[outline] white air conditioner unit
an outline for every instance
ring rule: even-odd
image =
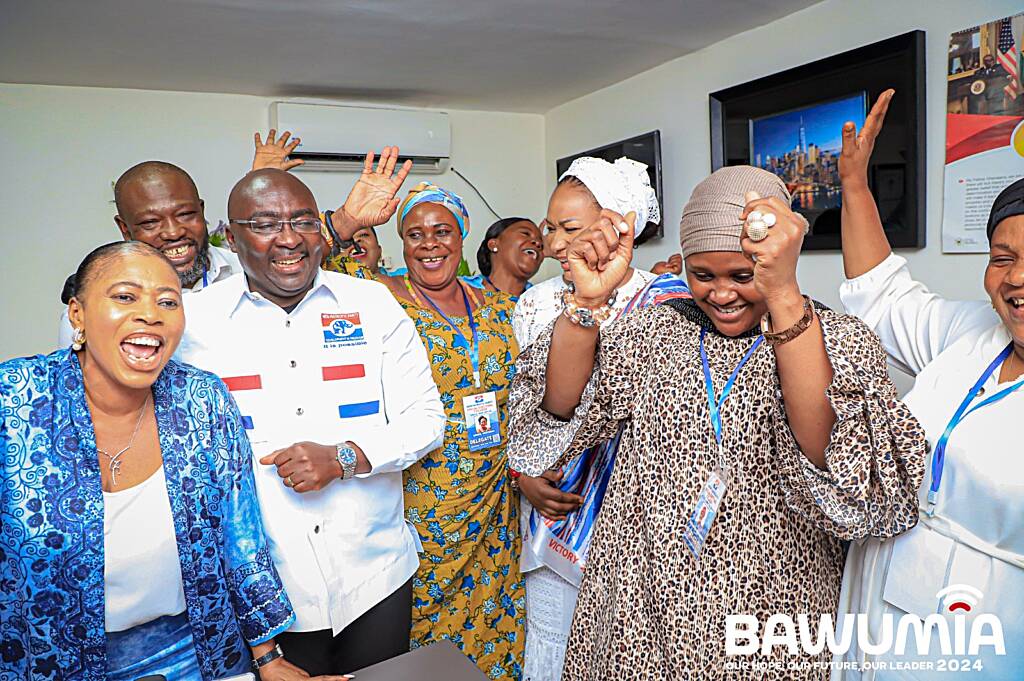
[[[373,149],[379,154],[384,146],[399,146],[400,162],[409,159],[413,161],[413,173],[440,173],[446,170],[450,158],[451,138],[449,114],[442,112],[313,104],[280,101],[271,103],[270,124],[279,131],[288,130],[301,139],[301,144],[290,157],[306,161],[295,170],[326,171],[344,171],[361,170],[366,153]]]

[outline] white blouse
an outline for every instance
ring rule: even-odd
[[[936,612],[945,618],[955,645],[955,619],[947,610],[957,596],[939,598],[938,593],[949,585],[967,585],[983,594],[965,618],[968,645],[973,621],[984,612],[1000,617],[1007,654],[998,656],[991,645],[981,646],[979,655],[943,655],[937,631],[932,629],[928,654],[918,654],[913,632],[902,656],[891,650],[874,656],[862,652],[855,630],[850,651],[836,662],[876,662],[890,668],[862,672],[836,669],[832,679],[948,679],[949,657],[983,666],[978,678],[1005,679],[1018,678],[1024,653],[1024,438],[1020,431],[1024,408],[1024,393],[1024,388],[967,416],[949,438],[934,516],[926,514],[932,460],[929,456],[919,498],[921,517],[916,528],[891,540],[869,539],[851,546],[844,576],[839,613],[868,613],[868,637],[872,643],[884,637],[883,616],[891,614],[895,631],[903,614],[911,613],[923,618]],[[847,311],[862,318],[879,336],[893,364],[916,376],[915,386],[904,400],[925,429],[931,452],[960,403],[987,367],[1012,339],[989,303],[945,301],[911,278],[904,258],[892,255],[871,271],[842,285],[840,294]],[[973,405],[1011,384],[999,385],[996,370]],[[932,669],[892,671],[893,667],[921,660]]]
[[[172,515],[163,466],[139,485],[117,492],[104,492],[105,622],[106,632],[123,631],[166,615],[175,615],[184,611],[186,606]]]
[[[563,312],[562,296],[568,285],[559,275],[532,287],[523,293],[516,305],[513,318],[513,329],[518,344],[522,349],[531,344],[544,329]],[[634,268],[632,277],[617,290],[616,298],[612,306],[615,313],[621,311],[647,284],[659,275]],[[617,318],[614,314],[601,326],[607,326]]]

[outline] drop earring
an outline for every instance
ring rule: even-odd
[[[75,328],[74,331],[71,347],[73,351],[81,351],[86,341],[84,331],[80,328]]]

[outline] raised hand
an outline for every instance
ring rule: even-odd
[[[412,167],[412,162],[407,159],[395,173],[395,168],[399,155],[399,147],[385,147],[374,170],[374,162],[375,152],[370,152],[366,155],[362,172],[340,210],[351,224],[353,234],[358,228],[374,227],[385,223],[393,216],[401,200],[396,196]],[[343,240],[351,238],[351,234],[339,234]]]
[[[762,198],[755,192],[748,192],[745,198],[747,202],[739,218],[744,222],[752,211],[757,211],[764,215],[771,214],[775,216],[774,224],[768,228],[766,237],[759,241],[749,239],[746,225],[740,242],[744,253],[754,261],[754,284],[759,293],[770,303],[774,300],[799,300],[800,292],[796,274],[796,267],[805,234],[807,230],[807,221],[782,200],[776,197]]]
[[[260,133],[256,132],[254,136],[255,149],[252,170],[267,168],[274,168],[287,171],[305,163],[300,159],[289,159],[289,156],[301,142],[301,138],[295,137],[289,142],[291,131],[285,131],[279,138],[275,139],[276,130],[272,128],[268,132],[266,144],[262,141]]]
[[[624,217],[610,210],[603,209],[597,222],[577,233],[567,248],[567,258],[572,276],[577,304],[588,307],[598,307],[606,303],[627,272],[633,256],[634,228],[636,214],[632,211]]]
[[[838,164],[840,179],[844,187],[852,183],[860,183],[867,184],[867,170],[876,139],[883,126],[884,120],[895,90],[890,89],[880,94],[867,117],[859,135],[854,123],[849,121],[844,124],[842,131],[842,148]]]
[[[669,273],[681,275],[683,263],[681,254],[675,253],[670,256],[667,260],[657,262],[651,269],[651,273],[658,275]]]

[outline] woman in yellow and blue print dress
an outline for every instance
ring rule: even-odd
[[[424,547],[420,568],[414,579],[412,648],[450,638],[490,679],[520,679],[524,641],[525,601],[524,582],[519,570],[520,544],[517,495],[512,486],[505,452],[507,420],[506,403],[518,351],[511,323],[514,301],[506,294],[472,288],[457,277],[464,235],[468,230],[468,216],[459,197],[432,185],[417,186],[398,210],[408,274],[389,283],[416,326],[425,345],[448,418],[443,445],[405,471],[405,506],[408,520],[414,524]]]

